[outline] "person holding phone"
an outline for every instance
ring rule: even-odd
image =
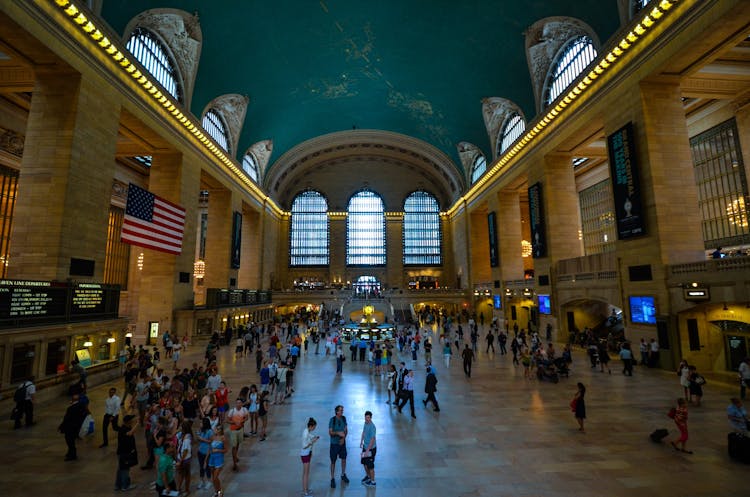
[[[300,455],[303,467],[302,477],[303,497],[307,497],[312,496],[309,486],[310,463],[312,454],[312,446],[318,441],[320,437],[312,434],[317,425],[316,420],[312,417],[308,419],[307,426],[303,431],[302,438],[302,447],[300,451]]]
[[[365,421],[361,437],[360,446],[362,450],[361,457],[361,463],[365,470],[365,476],[362,480],[363,485],[372,487],[376,486],[375,478],[374,463],[376,452],[376,428],[372,420],[372,411],[366,411],[364,415]]]

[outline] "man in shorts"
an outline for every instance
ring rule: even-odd
[[[376,428],[372,420],[372,411],[366,411],[364,415],[365,421],[363,428],[360,445],[362,450],[361,459],[361,463],[365,470],[366,474],[362,481],[365,486],[376,487],[374,467],[374,463],[376,452]]]
[[[237,399],[235,403],[235,407],[230,410],[227,415],[227,419],[230,425],[229,434],[229,440],[232,452],[233,464],[233,471],[238,471],[238,449],[244,437],[244,424],[249,418],[249,411],[244,407],[241,399]]]
[[[331,488],[336,488],[335,478],[334,478],[336,462],[337,458],[341,459],[341,466],[342,470],[341,477],[342,482],[349,483],[349,480],[346,474],[346,460],[347,456],[346,443],[346,437],[348,433],[347,421],[345,416],[343,416],[344,408],[341,404],[335,407],[335,415],[329,421],[330,449],[329,453],[331,462],[331,480],[330,484]]]

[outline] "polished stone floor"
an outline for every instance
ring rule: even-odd
[[[386,404],[385,380],[368,375],[367,364],[346,361],[342,376],[336,376],[333,356],[314,355],[312,349],[301,360],[296,376],[296,393],[283,405],[271,407],[268,440],[249,439],[241,446],[240,472],[224,472],[225,494],[230,497],[242,495],[282,497],[300,495],[301,464],[298,457],[301,434],[308,416],[317,418],[322,439],[312,457],[310,485],[316,496],[447,497],[491,496],[536,497],[554,496],[663,497],[678,496],[735,497],[750,495],[750,468],[729,460],[726,450],[727,424],[725,410],[734,391],[725,386],[707,384],[703,407],[690,408],[690,447],[694,455],[678,453],[667,444],[652,444],[647,435],[656,428],[667,427],[672,438],[676,432],[666,413],[682,390],[674,373],[637,367],[634,377],[622,377],[617,361],[611,375],[592,370],[582,352],[576,352],[571,376],[555,384],[524,379],[522,369],[513,366],[510,357],[480,353],[471,379],[465,377],[457,360],[447,369],[437,356],[439,414],[421,405],[425,360],[420,356],[416,366],[418,388],[416,420]],[[0,496],[95,496],[120,495],[112,491],[116,465],[115,444],[99,450],[101,417],[107,384],[92,388],[91,405],[97,417],[97,434],[79,444],[79,461],[63,463],[64,439],[55,431],[65,410],[65,400],[37,407],[37,425],[27,430],[0,429],[0,465]],[[335,404],[344,404],[350,431],[348,439],[350,484],[330,489],[326,431]],[[358,447],[365,410],[371,410],[377,429],[376,489],[362,487]],[[236,393],[244,384],[258,383],[253,358],[235,358],[226,346],[219,351],[220,372]],[[568,405],[579,381],[587,385],[587,432],[580,434]],[[135,496],[155,496],[148,486],[154,474],[136,468],[130,472],[138,488],[128,494]],[[186,366],[202,352],[196,344],[180,362]],[[191,495],[211,497],[213,491],[192,489]],[[143,438],[138,436],[139,452],[143,461]],[[111,383],[121,389],[121,382]]]

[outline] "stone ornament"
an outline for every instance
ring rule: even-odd
[[[223,119],[226,126],[227,137],[230,149],[230,156],[237,149],[239,138],[244,122],[249,101],[249,97],[244,95],[236,94],[226,94],[215,98],[205,108],[202,115],[205,115],[208,110],[212,109],[219,113]]]
[[[505,124],[510,116],[517,114],[525,121],[525,117],[520,107],[513,102],[507,99],[498,97],[487,97],[482,100],[482,112],[486,128],[490,141],[493,154],[493,162],[498,158],[499,146],[501,142]]]
[[[480,148],[470,142],[459,142],[457,145],[457,150],[465,175],[467,184],[471,184],[471,178],[473,165],[476,157],[483,154]]]

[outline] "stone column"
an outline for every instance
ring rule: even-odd
[[[148,321],[159,321],[161,334],[167,329],[181,335],[189,330],[177,330],[173,328],[173,310],[191,308],[193,297],[192,276],[196,242],[198,201],[200,185],[197,169],[193,170],[183,165],[183,156],[178,153],[161,153],[153,155],[147,188],[151,193],[186,208],[186,218],[181,255],[174,255],[135,246],[131,252],[133,262],[143,252],[143,269],[138,272],[139,281],[135,282],[137,304],[136,325],[139,332],[147,331]],[[180,282],[179,273],[189,274],[188,282]]]
[[[387,263],[386,267],[387,281],[380,283],[386,285],[390,288],[393,287],[406,288],[407,282],[404,274],[403,255],[403,214],[396,215],[386,215],[386,259]],[[383,290],[387,289],[383,286]]]
[[[260,246],[260,214],[250,206],[243,204],[241,256],[241,266],[238,272],[238,288],[247,289],[256,289],[260,288],[260,259],[261,255]]]
[[[642,130],[636,131],[638,138],[635,145],[645,148],[643,152],[636,150],[637,157],[645,157],[646,163],[640,164],[641,184],[647,219],[647,230],[651,251],[655,237],[662,264],[676,264],[704,259],[703,239],[701,229],[702,218],[698,204],[698,196],[692,164],[689,138],[679,83],[675,82],[641,82],[641,94]]]
[[[329,254],[330,272],[332,279],[340,277],[344,286],[351,278],[346,269],[346,216],[329,216]]]
[[[229,288],[230,278],[236,278],[236,270],[230,269],[231,231],[232,223],[232,191],[220,188],[209,189],[207,233],[206,238],[206,276],[204,280],[206,288]]]
[[[99,82],[84,79],[77,74],[38,71],[28,121],[11,236],[9,277],[45,280],[64,280],[68,278],[71,258],[94,260],[94,275],[90,277],[73,276],[77,279],[102,281],[106,248],[108,217],[115,163],[114,159],[117,141],[120,106],[115,91]]]
[[[501,281],[524,279],[524,267],[521,253],[522,227],[519,191],[511,190],[503,190],[497,194],[498,243],[499,247],[500,270],[498,276]]]

